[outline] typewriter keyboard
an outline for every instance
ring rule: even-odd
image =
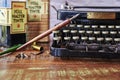
[[[83,22],[79,23],[81,22],[70,22],[72,23],[68,25],[59,30],[53,31],[53,40],[52,47],[60,49],[60,48],[64,48],[68,50],[81,52],[83,53],[87,52],[90,53],[88,52],[97,53],[120,53],[120,26],[117,22],[117,24],[110,21],[106,23],[109,23],[107,24],[106,25],[104,21],[94,24],[89,23],[84,21],[84,24]]]

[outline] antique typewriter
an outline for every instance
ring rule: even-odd
[[[69,24],[59,30],[53,31],[53,40],[52,44],[50,48],[50,52],[52,56],[59,57],[71,57],[90,58],[109,58],[107,59],[116,58],[114,59],[120,58],[120,7],[98,7],[90,6],[86,7],[82,6],[76,6],[69,9],[59,9],[57,12],[57,16],[58,20],[64,20],[71,17],[76,14],[81,14]]]

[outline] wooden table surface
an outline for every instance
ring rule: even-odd
[[[39,52],[34,50],[30,51],[31,50],[15,52],[13,54],[3,57],[0,58],[0,79],[3,80],[119,80],[120,78],[120,60],[111,60],[93,59],[75,59],[69,58],[71,59],[66,59],[56,58],[50,55],[49,52],[49,48],[47,47],[45,47],[45,49],[44,53],[39,55],[34,55],[30,53],[35,53]],[[22,59],[15,58],[16,55],[20,53],[23,53],[29,56],[28,58]]]

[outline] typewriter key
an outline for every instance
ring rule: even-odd
[[[112,38],[117,37],[117,31],[110,31],[111,36]]]
[[[103,32],[101,33],[106,35],[110,33],[107,31],[101,31]]]
[[[63,30],[64,37],[70,37],[70,30]]]
[[[113,25],[109,25],[108,28],[111,28],[109,29],[116,27]]]
[[[95,37],[100,37],[101,35],[100,36],[100,31],[95,31],[93,32]]]
[[[69,27],[76,27],[76,24],[70,24]]]
[[[90,25],[84,25],[84,29],[86,30],[90,30]]]
[[[84,25],[84,28],[90,28],[90,25]]]
[[[93,25],[90,27],[94,28],[98,28],[98,25]]]
[[[100,31],[94,31],[94,34],[100,34]]]
[[[53,32],[53,37],[57,37],[60,36],[60,31],[58,30],[54,31]]]
[[[109,31],[102,31],[102,36],[105,38],[109,36]]]
[[[117,33],[117,31],[110,31],[110,34],[116,35]]]
[[[71,37],[76,36],[78,36],[77,30],[71,30]]]
[[[93,31],[86,31],[87,34],[85,35],[92,36],[93,36]]]
[[[87,43],[88,37],[84,36],[82,36],[81,39],[82,43]]]
[[[85,30],[79,30],[80,35],[81,34],[84,34],[85,32]]]
[[[94,32],[92,31],[86,31],[87,34],[92,34]]]
[[[77,25],[77,27],[82,28],[83,26],[84,25],[79,25],[81,24]]]
[[[100,28],[106,28],[106,25],[100,25]]]
[[[80,44],[79,36],[73,36],[72,38],[74,43],[76,44]]]
[[[120,38],[114,38],[115,43],[118,44],[120,43]]]
[[[104,38],[103,37],[99,37],[98,39],[97,37],[97,43],[99,44],[103,44]]]
[[[88,38],[90,43],[95,43],[95,37],[90,37]]]
[[[118,34],[120,34],[120,31],[118,31]]]
[[[120,25],[118,25],[114,26],[118,29],[120,29]]]
[[[85,36],[85,30],[79,30],[78,32],[80,37],[83,36]]]
[[[66,48],[66,47],[70,42],[71,38],[69,37],[64,37],[64,39],[61,45],[62,48]]]
[[[53,47],[59,48],[60,47],[60,43],[59,43],[61,38],[59,37],[53,37],[53,41],[52,46]]]
[[[108,37],[106,38],[105,39],[106,44],[111,44],[112,42],[112,38],[109,37],[108,39]]]

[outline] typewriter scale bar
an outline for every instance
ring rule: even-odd
[[[87,9],[77,10],[65,10],[59,9],[57,13],[57,18],[60,20],[64,20],[71,17],[76,14],[80,14],[78,18],[77,16],[77,19],[118,19],[119,21],[120,17],[120,9],[119,9],[115,11],[113,10],[115,9],[111,10],[103,10],[105,11],[101,10],[98,10],[96,11],[93,10],[83,11]]]

